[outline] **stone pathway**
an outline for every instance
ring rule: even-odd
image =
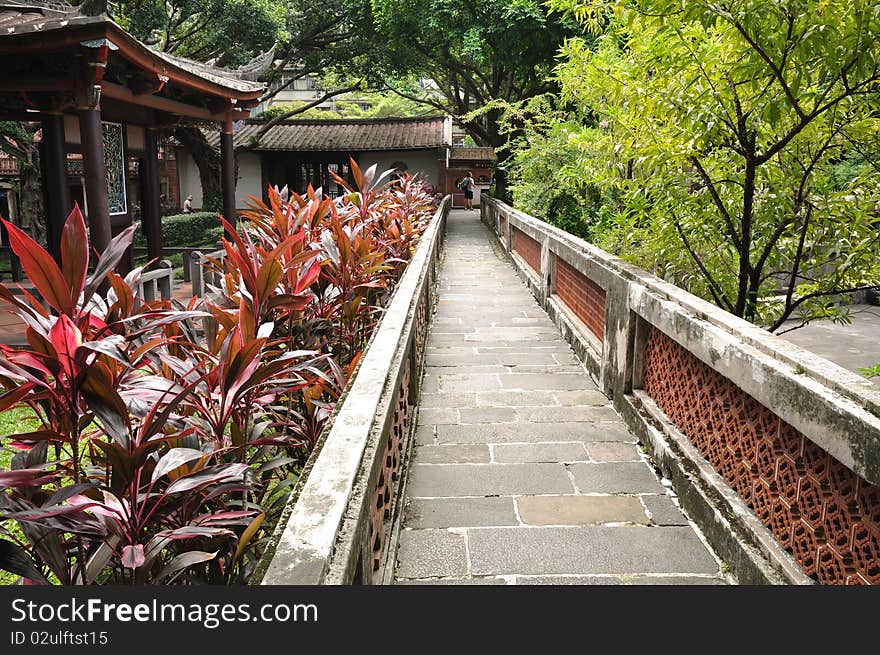
[[[613,409],[514,271],[474,212],[454,211],[450,215],[437,309],[430,332],[415,448],[406,488],[406,511],[399,542],[395,579],[397,583],[485,584],[718,584],[726,582],[721,566],[680,510]]]
[[[835,324],[829,320],[816,320],[803,327],[784,333],[782,337],[835,363],[854,372],[859,373],[858,369],[874,366],[880,363],[880,307],[868,305],[855,305],[850,308],[850,323],[845,325]],[[801,322],[794,320],[785,324],[782,329],[794,328]],[[873,378],[873,384],[880,386],[880,378]]]

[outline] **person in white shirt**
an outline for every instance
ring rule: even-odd
[[[465,205],[465,209],[469,210],[473,209],[472,203],[474,195],[475,181],[470,170],[468,170],[466,176],[462,181],[462,187],[464,191]]]

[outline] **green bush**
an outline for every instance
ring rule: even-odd
[[[170,215],[162,218],[162,242],[164,247],[196,247],[201,245],[217,243],[223,231],[217,212],[194,212],[186,214]],[[146,247],[146,239],[142,228],[137,231],[134,243],[134,247]]]

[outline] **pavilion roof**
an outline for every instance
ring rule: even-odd
[[[118,50],[120,55],[140,67],[167,77],[173,82],[218,95],[242,99],[259,98],[266,86],[256,81],[253,65],[239,71],[210,66],[156,50],[137,40],[105,14],[85,16],[79,9],[63,3],[55,3],[44,0],[0,0],[0,54],[12,55],[39,52],[53,52],[76,46],[88,40],[107,39],[112,50]]]
[[[352,152],[398,150],[432,149],[450,145],[443,115],[437,117],[364,119],[298,120],[284,121],[270,128],[257,144],[251,146],[250,142],[263,127],[263,123],[249,122],[234,134],[235,143],[247,150],[266,151],[335,151]],[[213,134],[206,134],[210,143],[216,147],[219,137]]]

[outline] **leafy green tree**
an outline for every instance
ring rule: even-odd
[[[347,0],[151,0],[121,0],[109,7],[116,20],[136,37],[164,52],[230,68],[246,66],[262,54],[272,52],[272,60],[265,69],[252,72],[270,85],[262,100],[268,100],[298,79],[321,71],[345,53],[350,56],[361,47],[357,25],[360,7]],[[190,152],[199,170],[205,208],[215,210],[221,206],[220,170],[219,153],[208,144],[203,131],[191,126],[178,126],[172,133]],[[294,67],[299,75],[285,75],[285,84],[272,84]],[[289,110],[287,116],[296,115],[307,109],[297,107]],[[325,98],[344,92],[352,87],[329,91]]]
[[[257,55],[290,38],[286,23],[288,3],[265,0],[142,0],[123,0],[109,6],[113,15],[127,31],[161,51],[201,61],[213,61],[217,66],[235,67],[246,63]]]
[[[480,2],[465,0],[361,0],[370,19],[369,32],[374,44],[368,55],[352,62],[374,88],[389,88],[403,95],[465,120],[466,126],[478,144],[498,148],[507,141],[500,131],[499,119],[502,112],[497,102],[514,102],[540,95],[556,88],[550,77],[557,49],[567,37],[578,32],[575,22],[561,15],[549,16],[541,0],[484,0]],[[431,79],[437,88],[413,89],[412,78]],[[504,196],[505,180],[503,156],[498,177],[498,193]]]
[[[593,229],[605,207],[605,198],[596,186],[588,181],[591,161],[587,148],[594,130],[583,125],[567,113],[555,108],[559,101],[551,94],[504,106],[501,124],[502,133],[512,136],[502,148],[510,150],[510,190],[515,207],[585,239],[594,239]]]
[[[39,129],[39,123],[8,121],[2,121],[0,125],[0,151],[17,160],[19,173],[18,188],[18,196],[20,200],[17,219],[18,224],[40,243],[45,244],[47,228],[44,213],[39,148],[35,137]]]
[[[880,283],[877,222],[880,197],[873,165],[850,170],[841,184],[840,163],[855,152],[876,152],[880,74],[880,5],[866,0],[793,0],[772,3],[756,0],[692,1],[653,0],[605,2],[552,0],[554,8],[575,16],[600,34],[597,44],[577,38],[567,41],[558,74],[564,100],[579,108],[582,120],[600,126],[590,147],[596,155],[589,181],[604,190],[620,193],[620,211],[605,226],[605,242],[616,244],[616,251],[705,296],[735,314],[777,330],[792,316],[845,318],[845,311],[829,302],[841,293],[870,288]]]

